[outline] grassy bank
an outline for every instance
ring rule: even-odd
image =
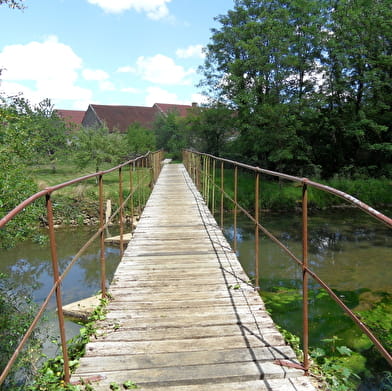
[[[96,223],[99,215],[99,197],[97,180],[93,178],[78,184],[61,189],[53,194],[53,204],[56,224],[64,224],[79,225],[92,224]],[[31,173],[39,188],[43,189],[47,187],[55,185],[96,172],[92,164],[83,169],[78,168],[76,165],[70,162],[63,161],[57,164],[56,170],[54,173],[51,166],[31,166]],[[132,184],[134,191],[139,184],[140,188],[135,191],[133,202],[135,210],[148,199],[150,191],[149,183],[152,178],[148,169],[139,169],[132,174]],[[119,207],[119,172],[115,171],[104,176],[103,182],[104,186],[104,200],[111,200],[113,212]],[[130,174],[129,169],[125,168],[122,173],[123,189],[123,200],[129,195],[130,187]],[[106,170],[113,166],[109,164],[105,164],[99,169]],[[125,210],[126,215],[130,213],[130,203],[128,203]]]
[[[64,223],[73,223],[77,221],[79,225],[89,217],[93,218],[98,216],[98,187],[94,178],[81,184],[76,185],[61,190],[55,194],[55,216]],[[392,180],[386,179],[355,179],[336,178],[328,181],[320,181],[322,183],[348,193],[382,212],[384,208],[392,205]],[[269,177],[262,176],[260,182],[260,209],[279,211],[295,210],[301,206],[302,187],[297,183],[273,180]],[[80,169],[73,163],[64,161],[57,164],[56,172],[52,172],[52,166],[32,166],[32,174],[40,189],[67,181],[74,178],[94,173],[93,165]],[[253,210],[255,203],[254,197],[255,184],[254,175],[244,172],[239,172],[238,181],[238,201],[246,210]],[[313,188],[309,188],[309,208],[324,209],[351,205],[340,198]],[[116,208],[119,200],[118,172],[113,172],[104,177],[105,191],[105,199],[110,199]],[[224,188],[230,197],[234,197],[234,171],[226,169],[224,175]],[[143,190],[135,195],[134,206],[147,199],[149,192],[148,186]],[[124,169],[123,175],[124,197],[129,189],[129,171]],[[218,169],[216,176],[216,183],[220,188],[220,174]],[[225,209],[232,209],[233,205],[229,201],[225,201]],[[109,169],[110,165],[104,165],[101,169]],[[136,175],[133,180],[135,186],[138,180]],[[215,196],[216,204],[219,197]]]
[[[319,181],[319,182],[347,193],[359,199],[369,205],[382,211],[384,207],[392,206],[392,180],[388,179],[375,179],[371,178],[363,179],[356,179],[336,178],[326,181]],[[260,181],[260,208],[269,210],[282,211],[293,210],[301,206],[302,188],[300,184],[292,182],[280,180],[275,180],[270,177],[261,176]],[[238,199],[240,204],[247,210],[253,210],[255,203],[255,175],[244,172],[239,172],[238,179]],[[340,198],[314,188],[309,187],[308,199],[310,208],[314,208],[323,209],[351,205]],[[234,171],[226,169],[224,175],[224,188],[231,198],[234,198]],[[216,178],[217,187],[220,187],[220,173],[217,171]],[[225,205],[225,209],[233,209],[232,203],[227,201]]]

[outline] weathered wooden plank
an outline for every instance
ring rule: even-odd
[[[122,383],[130,379],[138,384],[138,389],[178,391],[250,390],[309,391],[314,390],[300,369],[276,365],[273,361],[281,359],[296,363],[295,354],[285,343],[264,306],[212,216],[181,165],[165,166],[114,276],[110,289],[113,300],[108,306],[106,319],[98,323],[99,328],[94,339],[86,346],[86,354],[71,380],[94,378],[102,379],[94,387],[97,391],[109,389],[110,382]]]

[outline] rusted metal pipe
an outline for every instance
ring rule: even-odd
[[[221,190],[220,209],[220,226],[223,231],[224,225],[224,163],[225,162],[221,161]]]
[[[260,290],[259,283],[259,277],[260,279],[259,272],[259,224],[259,200],[260,174],[256,172],[255,185],[255,239],[255,290]]]
[[[237,226],[238,200],[238,168],[236,165],[234,168],[234,203],[233,230],[234,234],[233,243],[233,249],[236,254],[237,250]]]
[[[307,272],[308,264],[308,198],[307,185],[305,180],[303,184],[302,199],[302,275],[303,283],[302,281],[303,293],[303,341],[304,365],[305,372],[307,375],[309,368],[309,328],[308,297],[308,276]]]
[[[123,183],[122,172],[122,168],[119,168],[119,195],[120,215],[119,217],[120,221],[120,257],[122,257],[124,252],[124,220],[123,193]]]
[[[103,179],[103,175],[100,175],[98,180],[99,192],[99,209],[100,231],[101,229],[100,238],[100,260],[101,282],[101,290],[102,298],[106,297],[106,270],[105,255],[104,232],[103,227],[104,229],[104,198]]]
[[[46,197],[47,217],[48,223],[50,244],[52,265],[54,284],[56,287],[56,296],[57,312],[59,327],[60,336],[62,348],[64,375],[64,379],[65,383],[69,383],[70,379],[70,372],[68,356],[67,343],[65,331],[65,325],[62,302],[60,279],[58,264],[58,259],[57,254],[55,234],[54,227],[53,210],[51,198],[50,193]]]

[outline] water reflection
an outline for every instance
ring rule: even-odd
[[[333,288],[339,290],[356,290],[360,288],[364,289],[390,291],[392,290],[390,266],[392,259],[392,240],[389,228],[365,215],[350,210],[332,214],[323,213],[309,218],[309,265],[319,276]],[[296,262],[291,260],[278,246],[261,234],[259,267],[263,276],[270,280],[290,280],[294,286],[301,277],[301,273]],[[301,216],[293,214],[291,215],[266,215],[262,217],[262,224],[290,249],[298,258],[302,258],[301,236],[302,232],[301,223]],[[237,249],[242,265],[250,275],[254,276],[254,225],[239,215],[237,233]],[[225,234],[232,245],[234,240],[234,230],[232,224],[232,216],[227,216]]]
[[[12,249],[0,251],[0,272],[5,273],[15,289],[16,294],[18,290],[30,292],[33,299],[39,305],[44,301],[53,285],[53,275],[49,244],[41,245],[29,242],[24,242]],[[76,263],[62,283],[62,294],[63,304],[67,304],[96,294],[100,289],[100,255],[99,244],[96,240],[86,252]],[[56,240],[58,255],[59,268],[62,272],[86,241],[92,236],[96,229],[83,227],[75,229],[61,229],[56,232]],[[51,343],[50,339],[59,337],[58,331],[55,298],[53,297],[49,304],[46,313],[47,322],[44,326],[46,333],[51,336],[44,344],[44,353],[52,357],[56,353],[57,347]],[[120,259],[120,252],[118,248],[110,246],[105,249],[107,281],[108,285],[113,276]],[[66,333],[68,339],[76,335],[80,327],[71,321],[66,321]],[[115,228],[111,235],[117,235]]]

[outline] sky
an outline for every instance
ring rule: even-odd
[[[24,0],[26,8],[22,11],[0,5],[0,69],[3,69],[0,78],[0,92],[10,96],[21,92],[33,105],[48,97],[57,109],[86,110],[89,104],[151,106],[155,103],[174,103],[181,104],[202,103],[206,100],[197,84],[202,76],[198,69],[204,62],[203,48],[210,42],[212,28],[220,26],[213,19],[233,8],[233,0]]]

